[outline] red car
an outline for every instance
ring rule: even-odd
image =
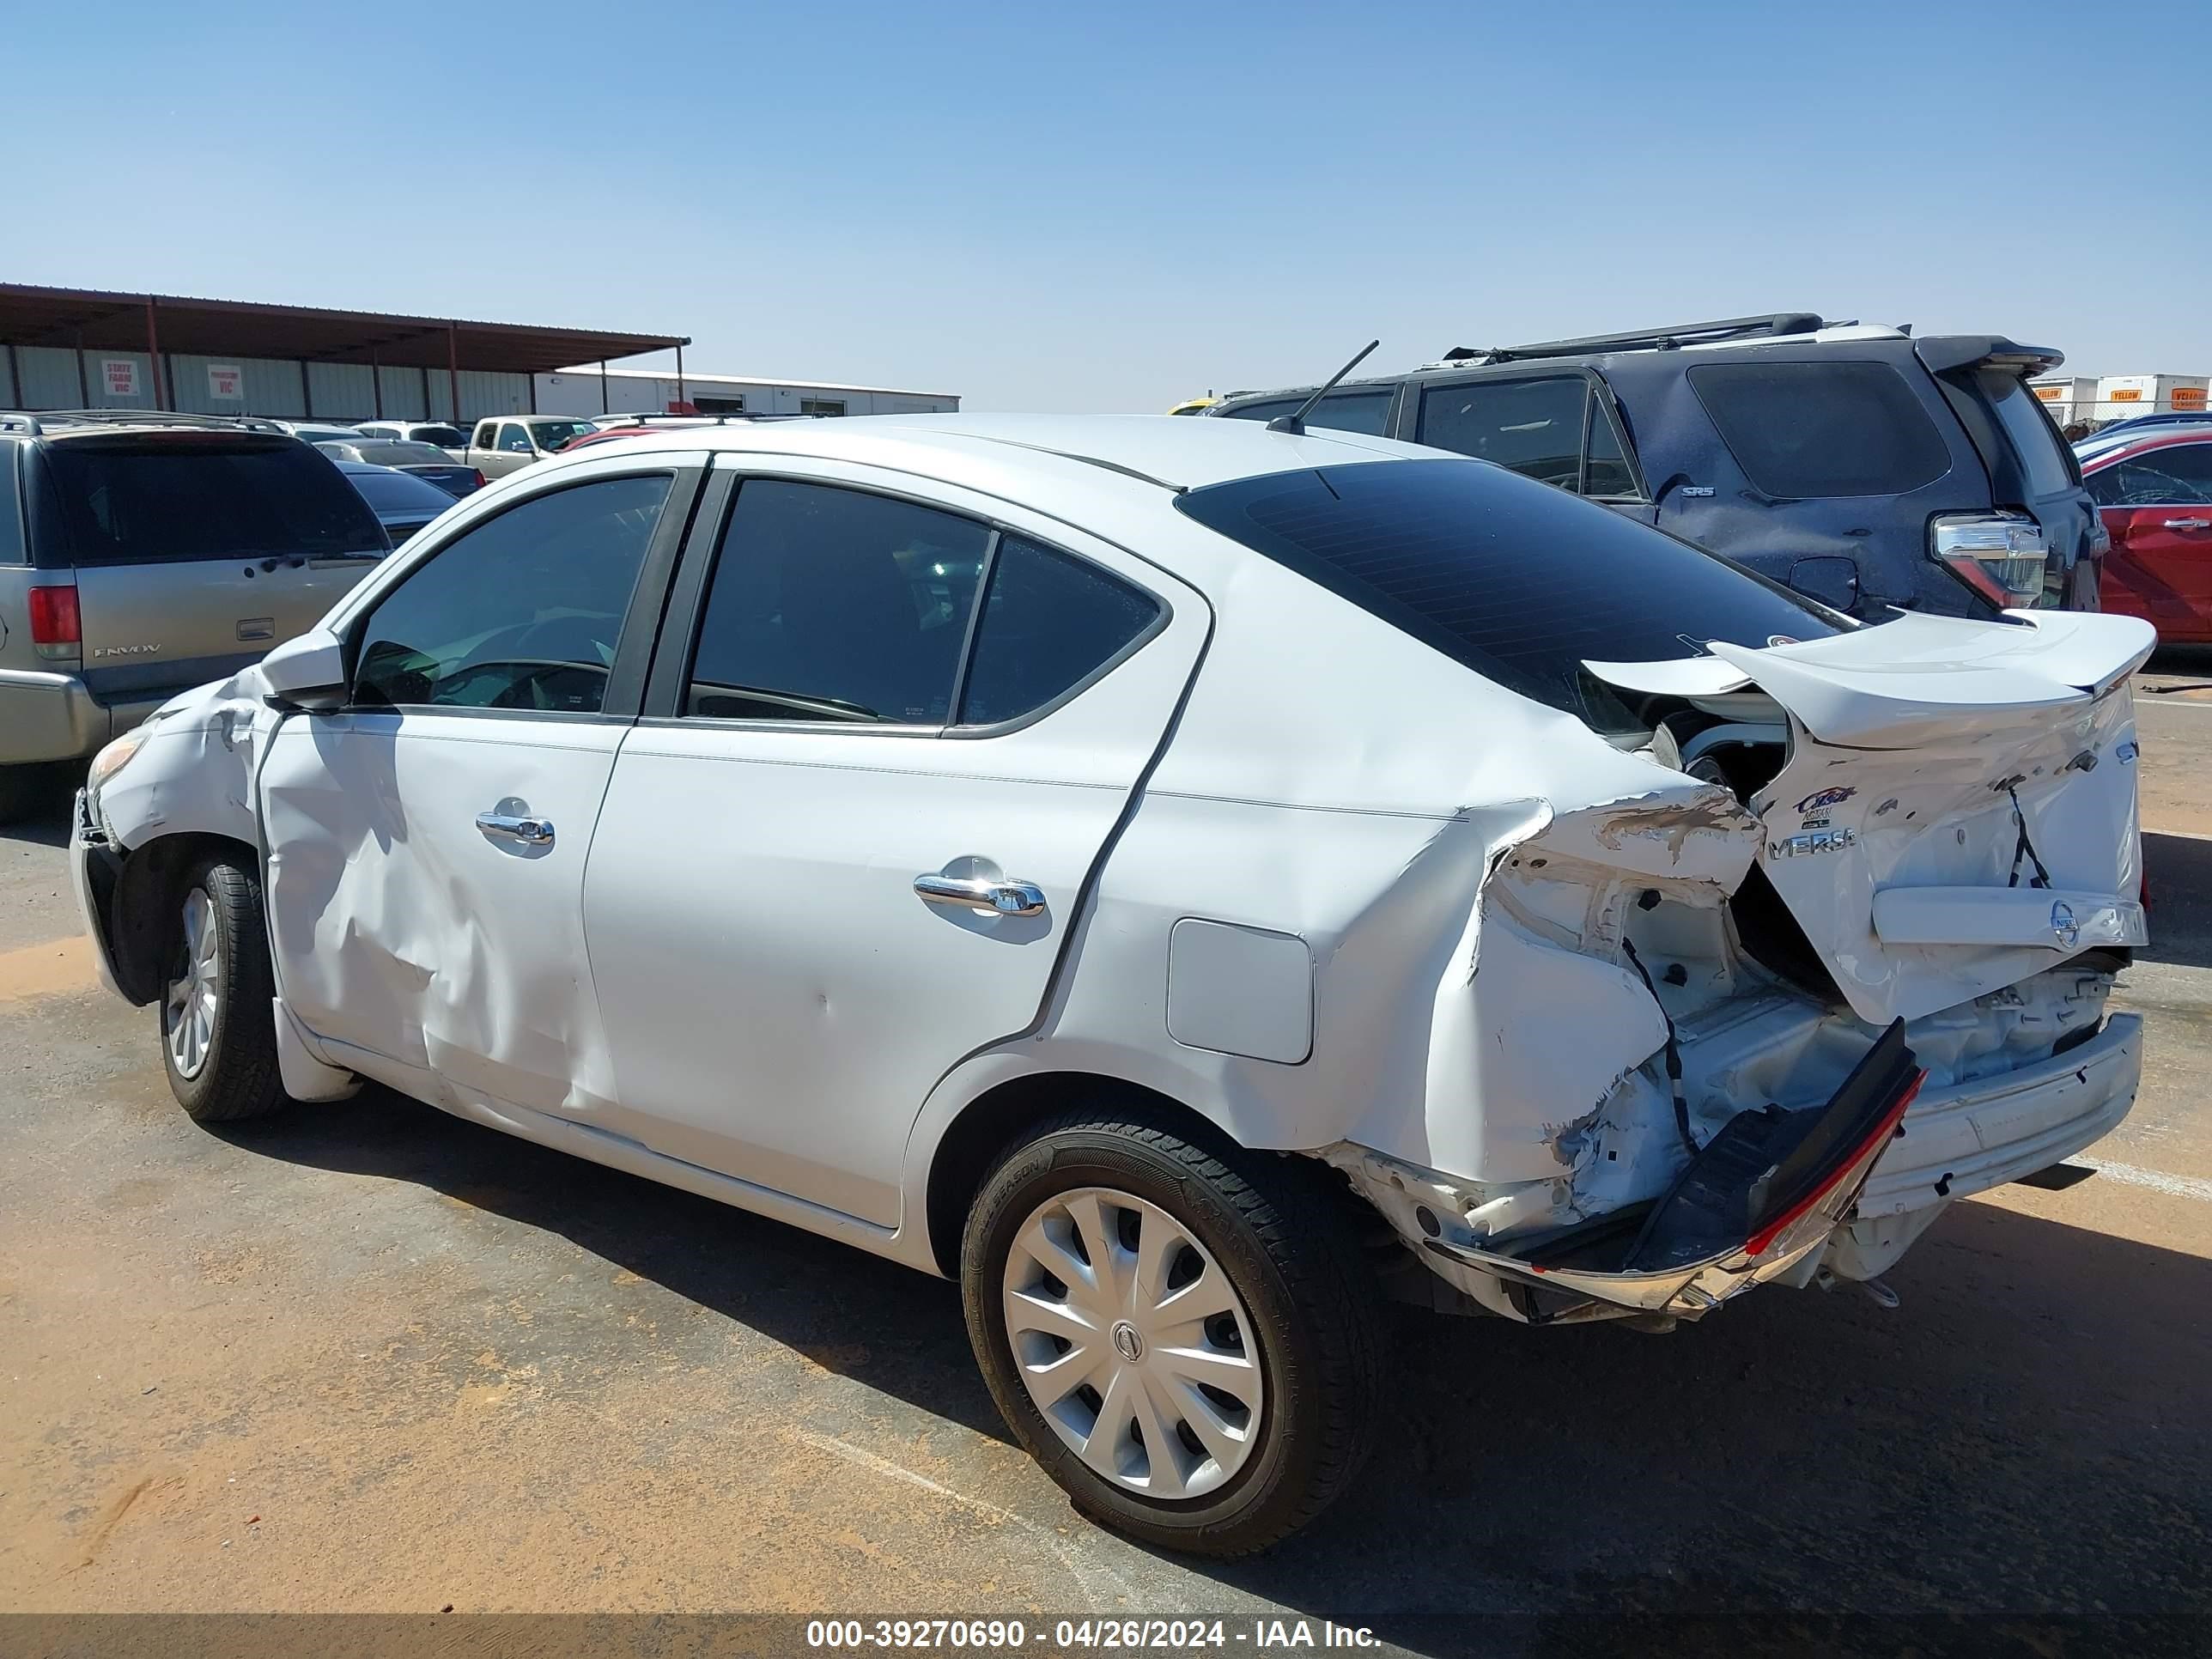
[[[2102,446],[2087,440],[2077,451],[2084,481],[2112,539],[2105,561],[2100,591],[2102,610],[2145,617],[2167,642],[2212,642],[2212,422],[2203,425],[2149,427],[2136,436]]]

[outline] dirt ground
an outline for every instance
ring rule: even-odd
[[[2212,656],[2160,659],[2138,688],[2154,945],[2126,978],[2121,1000],[2153,1018],[2144,1094],[2127,1123],[2088,1156],[2101,1175],[2063,1193],[2015,1187],[1959,1204],[1893,1274],[1894,1311],[1856,1293],[1764,1291],[1673,1336],[1407,1319],[1391,1422],[1368,1477],[1317,1528],[1261,1560],[1222,1565],[1150,1553],[1083,1523],[1003,1432],[973,1367],[952,1289],[781,1226],[481,1130],[382,1092],[222,1133],[196,1128],[172,1104],[155,1062],[153,1018],[99,993],[67,890],[62,810],[0,837],[0,1610],[196,1611],[766,1610],[849,1614],[1275,1613],[1357,1623],[1422,1652],[1458,1645],[1443,1634],[1549,1619],[1769,1611],[1942,1615],[1971,1628],[2004,1614],[2212,1612]]]

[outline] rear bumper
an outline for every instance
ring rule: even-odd
[[[91,757],[115,735],[134,728],[184,687],[162,687],[102,700],[74,674],[0,669],[0,765],[29,764]]]
[[[1923,1091],[1902,1122],[1902,1133],[1875,1165],[1856,1205],[1855,1219],[1869,1220],[1900,1215],[2003,1185],[2053,1164],[2106,1134],[2126,1116],[2140,1085],[2142,1021],[2136,1014],[2113,1014],[2096,1036],[2045,1062],[1993,1078]]]

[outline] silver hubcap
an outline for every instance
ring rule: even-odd
[[[1155,1205],[1115,1190],[1093,1188],[1058,1194],[1033,1211],[1018,1234],[1006,1265],[1003,1293],[1007,1337],[1024,1382],[1044,1419],[1093,1471],[1128,1490],[1164,1499],[1200,1496],[1232,1478],[1258,1443],[1265,1402],[1252,1319],[1221,1267],[1182,1224]]]
[[[207,1062],[220,1003],[220,967],[216,927],[210,901],[204,890],[196,887],[186,896],[182,912],[182,969],[167,987],[163,1010],[164,1033],[170,1060],[179,1076],[187,1081],[196,1079]]]

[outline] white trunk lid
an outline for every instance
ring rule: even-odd
[[[2002,988],[2091,946],[2145,943],[2130,675],[2150,653],[2156,636],[2141,620],[2081,612],[2011,612],[2023,626],[1914,615],[1827,639],[1755,649],[1714,641],[1706,657],[1638,664],[1587,663],[1597,678],[1626,690],[1698,698],[1756,688],[1787,712],[1792,744],[1784,770],[1748,803],[1766,830],[1761,866],[1858,1015],[1874,1024],[1917,1018]]]

